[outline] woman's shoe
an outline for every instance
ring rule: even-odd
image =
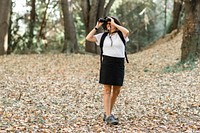
[[[111,115],[105,119],[105,122],[108,124],[115,125],[119,124],[118,120],[117,120],[112,116],[114,115]]]
[[[103,116],[104,114],[103,119],[104,122],[106,119],[106,114],[104,112]],[[111,115],[113,118],[114,116],[114,119],[118,120],[118,118],[116,118],[112,113]]]

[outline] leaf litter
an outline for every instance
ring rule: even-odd
[[[105,124],[102,120],[102,114],[103,110],[102,101],[103,94],[102,87],[98,82],[99,66],[99,56],[87,54],[85,55],[76,54],[68,55],[63,54],[25,55],[9,55],[0,57],[0,125],[0,132],[57,132],[90,133],[96,132],[101,133],[113,132],[118,133],[147,132],[200,132],[200,61],[195,61],[195,69],[175,72],[164,72],[164,68],[180,62],[180,50],[182,38],[181,32],[174,36],[170,35],[161,39],[147,49],[135,54],[128,55],[130,63],[126,64],[126,72],[124,85],[120,95],[114,108],[114,114],[120,119],[120,124],[116,126],[110,126]]]

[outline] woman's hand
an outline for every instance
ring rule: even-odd
[[[107,17],[112,21],[110,21],[112,26],[115,26],[116,24],[114,21],[114,19],[110,17]]]
[[[117,24],[118,23],[115,23],[113,18],[112,17],[108,17],[111,21],[111,26],[114,26],[115,27],[122,32],[124,37],[128,37],[129,33],[128,29],[126,29],[126,28],[122,26]]]
[[[86,41],[87,40],[91,42],[96,42],[96,40],[97,42],[96,37],[94,37],[94,35],[96,32],[103,24],[102,22],[97,21],[96,25],[89,33],[86,37]]]
[[[103,25],[103,22],[99,22],[98,20],[95,27],[98,29],[99,28]]]

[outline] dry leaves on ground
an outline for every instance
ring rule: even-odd
[[[63,54],[31,55],[12,55],[0,57],[0,132],[62,132],[85,133],[100,132],[98,133],[111,132],[119,133],[146,132],[200,132],[200,61],[197,61],[193,70],[180,71],[173,73],[164,71],[167,66],[171,66],[177,63],[180,59],[181,32],[172,40],[165,39],[161,40],[154,47],[132,55],[128,55],[130,63],[126,65],[126,73],[124,86],[114,109],[114,114],[120,119],[120,124],[116,126],[105,125],[102,120],[102,114],[103,110],[102,103],[102,85],[98,84],[99,60],[99,56],[89,55],[71,55],[67,56]]]

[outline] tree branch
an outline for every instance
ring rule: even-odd
[[[115,1],[116,0],[109,0],[109,1],[105,8],[104,16],[107,16],[111,8],[111,7]]]

